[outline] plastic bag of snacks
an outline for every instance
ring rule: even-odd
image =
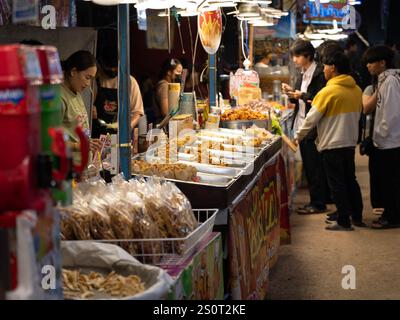
[[[111,187],[116,189],[119,191],[115,199],[116,208],[120,208],[114,214],[112,223],[114,230],[121,229],[120,225],[124,220],[118,221],[121,217],[122,214],[129,215],[129,221],[131,218],[130,231],[131,237],[125,238],[120,234],[118,236],[119,239],[158,239],[160,238],[159,228],[150,215],[147,213],[143,199],[145,193],[150,192],[146,187],[146,180],[133,180],[128,184],[120,174],[113,179],[113,183]],[[151,254],[160,252],[160,242],[144,242],[141,246],[138,242],[130,243],[125,241],[119,244],[129,252],[133,252],[137,254]],[[125,220],[126,224],[128,220]]]
[[[165,205],[163,200],[159,183],[153,182],[157,179],[149,179],[150,182],[145,183],[143,186],[143,190],[140,190],[140,194],[142,195],[145,206],[146,211],[153,221],[158,228],[161,238],[166,238],[170,237],[169,227],[165,219],[163,211],[165,211]]]
[[[165,204],[170,208],[171,214],[175,228],[179,237],[185,237],[197,228],[198,224],[197,220],[193,214],[191,205],[189,201],[185,195],[177,188],[175,184],[168,182],[164,182],[166,183],[161,184],[162,193],[165,198]]]
[[[133,230],[134,214],[131,210],[128,203],[124,200],[125,192],[113,186],[109,186],[110,193],[105,196],[105,200],[108,202],[109,206],[110,224],[116,238],[125,240],[133,238]],[[128,241],[121,241],[119,245],[124,249],[131,254],[135,254],[136,252],[134,246]]]
[[[98,240],[108,240],[117,239],[113,231],[111,224],[111,220],[109,212],[109,203],[102,198],[98,197],[93,197],[88,206],[90,207],[91,213],[90,228],[93,239]]]
[[[71,206],[64,208],[60,209],[61,213],[61,220],[62,218],[61,229],[62,237],[66,240],[76,239],[77,240],[88,240],[92,239],[92,236],[90,230],[91,213],[87,205],[83,202],[77,202]]]
[[[73,227],[73,223],[71,220],[71,215],[67,208],[59,208],[60,216],[61,217],[60,221],[61,225],[61,240],[76,240],[75,233]]]

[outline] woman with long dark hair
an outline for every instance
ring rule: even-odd
[[[83,128],[87,136],[90,137],[90,131],[89,118],[81,93],[82,91],[91,86],[92,82],[96,75],[97,69],[97,65],[95,57],[88,51],[77,51],[70,56],[69,58],[62,62],[65,80],[61,88],[62,110],[62,124],[70,139],[70,147],[72,148],[74,161],[79,161],[80,156],[79,149],[79,138],[75,132],[75,128],[78,124]],[[100,142],[95,139],[90,139],[90,146],[92,152],[100,149]]]

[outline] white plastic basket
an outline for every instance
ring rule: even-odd
[[[193,214],[196,216],[199,226],[187,236],[183,238],[171,238],[149,239],[127,239],[105,240],[79,240],[82,241],[91,241],[114,244],[121,246],[124,249],[131,245],[135,247],[136,253],[131,255],[143,263],[148,264],[161,265],[167,265],[178,264],[179,262],[184,260],[194,252],[201,241],[203,239],[212,232],[218,210],[219,209],[193,209]]]

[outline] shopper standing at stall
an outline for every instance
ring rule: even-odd
[[[163,64],[160,71],[159,77],[159,81],[156,86],[155,91],[156,103],[156,107],[155,114],[157,123],[161,122],[162,119],[168,115],[169,111],[168,92],[169,88],[168,84],[176,82],[180,83],[183,70],[182,64],[179,60],[175,59],[167,59]]]
[[[373,136],[375,116],[375,112],[372,112],[367,115],[364,114],[363,133],[362,131],[363,138],[360,145],[360,151],[362,155],[367,155],[369,158],[368,164],[370,179],[370,195],[371,205],[374,213],[379,215],[383,213],[382,192],[383,188],[379,185],[382,183],[382,179],[380,179],[377,159],[377,150],[373,143]],[[377,88],[378,77],[373,75],[372,83],[374,83],[366,88],[363,93],[363,108],[369,108],[371,104],[376,105],[376,97],[374,94]]]
[[[266,68],[270,67],[271,62],[272,58],[272,53],[267,51],[265,51],[259,60],[254,66],[256,68]]]
[[[61,88],[62,112],[62,124],[68,134],[70,141],[70,145],[72,149],[74,161],[80,162],[79,139],[75,131],[75,127],[78,125],[82,127],[89,138],[90,135],[89,117],[83,100],[81,94],[82,91],[91,86],[92,82],[96,75],[97,69],[95,57],[88,51],[77,51],[64,61],[62,63],[65,80]],[[90,139],[90,148],[92,152],[100,149],[100,142],[96,139]]]
[[[317,127],[318,137],[316,141],[318,150],[322,155],[323,164],[338,213],[337,223],[326,227],[327,230],[336,231],[349,231],[354,230],[351,225],[363,226],[362,217],[363,206],[361,192],[355,174],[355,148],[357,144],[359,119],[362,108],[362,92],[352,77],[348,75],[350,68],[348,59],[342,52],[336,52],[323,57],[324,69],[324,74],[328,84],[317,94],[312,103],[312,107],[308,113],[304,123],[297,133],[297,141],[302,141],[313,128]]]
[[[378,187],[382,188],[381,192],[384,211],[381,217],[373,223],[372,227],[378,229],[385,229],[389,228],[400,227],[400,125],[400,69],[394,69],[393,60],[394,54],[392,50],[385,46],[376,46],[367,50],[364,57],[369,71],[373,76],[378,76],[378,84],[376,90],[364,106],[364,112],[367,114],[375,111],[375,116],[373,134],[373,141],[375,148],[376,164],[374,168],[376,175],[380,180]]]
[[[294,62],[301,70],[301,75],[296,82],[294,90],[287,83],[282,84],[283,92],[287,94],[295,104],[294,119],[293,128],[295,132],[301,127],[305,120],[307,114],[311,108],[311,101],[316,95],[326,84],[322,65],[318,64],[314,61],[315,49],[309,41],[299,39],[294,42],[290,50]],[[328,185],[322,163],[322,158],[316,147],[315,142],[317,135],[316,129],[310,131],[300,144],[300,150],[304,168],[309,188],[310,198],[310,202],[303,207],[297,209],[298,214],[310,214],[327,212],[326,203],[330,197]]]
[[[103,50],[100,60],[100,68],[98,74],[93,113],[93,137],[98,138],[101,134],[112,133],[117,133],[118,113],[118,55],[115,47],[107,46]],[[138,125],[140,119],[144,114],[143,102],[139,86],[135,78],[131,76],[130,79],[131,84],[130,99],[131,125],[132,130]]]

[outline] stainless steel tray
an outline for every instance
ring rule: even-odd
[[[236,178],[242,174],[243,170],[237,168],[225,167],[207,164],[194,162],[182,161],[178,161],[178,163],[180,163],[190,165],[196,168],[198,172],[205,173],[213,174],[231,177]]]
[[[210,174],[199,172],[196,175],[200,178],[200,182],[192,181],[187,181],[167,178],[161,177],[159,178],[172,182],[176,184],[181,184],[197,186],[210,187],[223,188],[227,188],[235,182],[236,178],[232,177],[214,174]],[[133,173],[132,172],[132,176],[148,178],[154,177],[154,175],[152,176],[145,175]]]
[[[222,128],[233,129],[238,129],[249,128],[255,125],[260,128],[268,129],[270,126],[270,120],[268,119],[264,119],[262,120],[245,120],[225,121],[220,120],[220,125]]]
[[[213,156],[222,157],[226,159],[231,159],[246,162],[250,162],[254,161],[255,155],[253,154],[247,154],[240,152],[225,151],[221,150],[208,149],[208,152]]]
[[[228,144],[223,144],[222,147],[223,147],[225,151],[231,151],[235,152],[244,153],[248,155],[253,154],[251,155],[256,155],[260,153],[262,150],[262,148],[245,146],[241,146]]]
[[[219,157],[221,157],[225,159],[231,159],[247,163],[253,161],[256,155],[253,153],[245,154],[247,153],[240,152],[228,151],[208,148],[207,153],[212,156]],[[179,157],[180,160],[190,161],[194,161],[195,158],[196,160],[196,152],[198,151],[197,147],[194,147],[188,146],[184,149],[192,153],[190,154],[185,154],[185,156],[181,155]]]
[[[213,174],[203,173],[199,172],[197,175],[200,179],[199,183],[203,184],[207,184],[217,186],[227,187],[231,183],[234,178],[227,176]]]

